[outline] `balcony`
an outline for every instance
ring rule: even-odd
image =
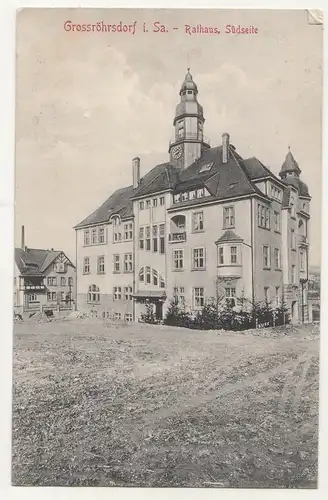
[[[182,242],[186,242],[187,238],[187,233],[185,232],[172,232],[174,233],[169,233],[169,242],[172,243]]]
[[[171,145],[179,142],[180,141],[189,140],[193,142],[201,141],[206,144],[210,146],[210,139],[202,134],[201,132],[197,133],[193,133],[189,132],[191,133],[184,133],[180,135],[177,135],[171,139],[169,144],[171,147]]]
[[[44,292],[46,288],[44,284],[24,284],[21,286],[21,290],[30,291],[40,291]]]
[[[242,274],[242,266],[238,264],[235,264],[231,265],[219,265],[217,269],[217,273],[218,277],[223,278],[241,278]]]
[[[309,242],[308,237],[304,235],[300,235],[299,238],[298,242],[299,246],[307,247],[309,246]]]

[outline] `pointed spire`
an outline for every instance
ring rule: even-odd
[[[281,170],[279,174],[281,178],[286,177],[287,173],[293,173],[298,176],[301,172],[301,170],[291,151],[291,147],[289,144],[288,148],[288,152],[285,159],[284,163],[282,165]]]

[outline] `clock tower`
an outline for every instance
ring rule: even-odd
[[[204,150],[208,149],[210,146],[205,142],[203,134],[203,127],[205,120],[203,114],[203,107],[198,103],[197,98],[198,90],[190,72],[189,67],[180,91],[180,101],[176,108],[175,118],[173,122],[174,128],[174,140],[170,142],[169,150],[170,156],[170,163],[178,168],[185,169],[201,156]]]

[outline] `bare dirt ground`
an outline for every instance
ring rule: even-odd
[[[14,485],[71,486],[227,487],[254,488],[317,488],[318,381],[319,328],[311,326],[293,327],[247,333],[193,331],[168,327],[144,325],[115,325],[103,322],[75,320],[55,322],[14,324],[13,465],[12,481]]]

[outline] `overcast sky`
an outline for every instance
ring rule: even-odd
[[[73,227],[95,209],[116,189],[132,182],[131,159],[136,156],[141,156],[141,174],[145,173],[157,163],[168,160],[168,144],[172,134],[175,107],[179,100],[178,92],[189,64],[199,90],[198,98],[204,109],[206,134],[214,146],[220,143],[222,133],[228,131],[239,154],[243,157],[256,156],[277,174],[290,146],[302,170],[302,179],[308,184],[312,200],[310,264],[318,265],[320,261],[321,231],[321,157],[322,68],[322,27],[309,25],[306,11],[138,11],[32,9],[19,12],[17,24],[16,191],[16,244],[20,245],[20,226],[25,224],[26,244],[31,247],[62,249],[75,259],[75,236]],[[138,21],[136,35],[124,34],[65,32],[63,25],[68,20],[77,23],[91,23],[99,21],[109,24]],[[227,35],[223,33],[226,24],[255,25],[260,32],[256,35]],[[222,30],[220,35],[189,35],[184,33],[184,25],[215,26]],[[159,20],[169,29],[175,27],[180,29],[166,33],[152,33],[150,24]],[[140,32],[143,21],[150,27],[147,34]]]

